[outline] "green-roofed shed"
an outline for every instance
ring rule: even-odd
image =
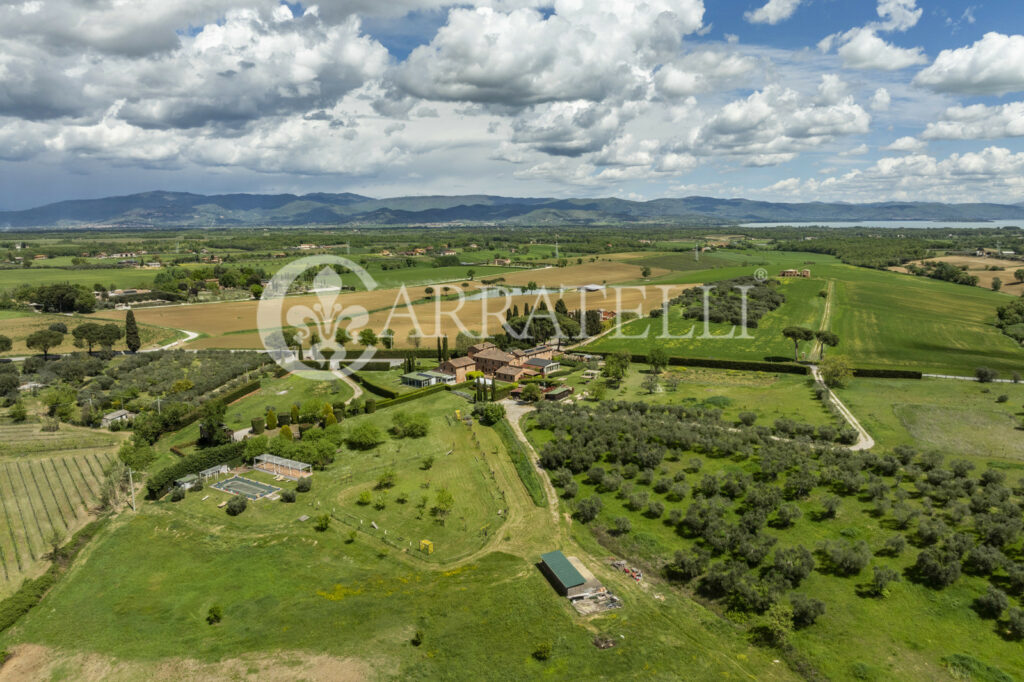
[[[541,555],[541,568],[558,592],[565,596],[572,597],[584,589],[586,581],[584,577],[570,562],[561,551],[557,550]]]

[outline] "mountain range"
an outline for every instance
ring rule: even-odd
[[[610,198],[587,199],[521,198],[485,195],[440,196],[410,196],[378,199],[350,193],[204,195],[178,192],[156,191],[123,196],[63,201],[26,210],[0,211],[0,229],[109,227],[134,228],[324,225],[390,225],[456,223],[534,225],[662,222],[684,225],[725,225],[760,222],[807,222],[899,220],[914,221],[924,220],[957,222],[1024,219],[1024,204],[907,202],[853,203],[782,203],[696,196],[639,201]]]

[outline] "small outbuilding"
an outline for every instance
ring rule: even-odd
[[[559,594],[570,598],[582,595],[582,588],[586,581],[582,574],[569,561],[559,549],[542,555],[540,567],[542,571]]]
[[[606,588],[599,582],[577,557],[566,557],[559,549],[540,556],[542,560],[540,566],[542,571],[558,592],[572,600],[606,592]]]
[[[133,420],[136,415],[128,410],[122,409],[104,415],[101,420],[101,426],[105,428],[110,427],[113,423],[126,422]]]

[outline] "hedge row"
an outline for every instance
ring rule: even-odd
[[[913,379],[922,379],[923,375],[921,371],[905,370],[869,369],[862,369],[856,368],[853,371],[854,377],[876,378]]]
[[[352,375],[353,379],[370,392],[386,399],[392,400],[398,398],[401,394],[389,388],[377,384],[358,373]]]
[[[81,550],[102,528],[108,522],[108,518],[104,517],[89,523],[73,535],[69,543],[64,547],[65,563],[52,563],[48,570],[38,578],[25,580],[17,592],[0,602],[0,633],[14,625],[21,617],[38,604],[49,590],[57,581]]]
[[[145,293],[115,295],[109,296],[110,301],[118,303],[126,303],[156,300],[174,302],[184,301],[187,297],[176,292],[159,291],[155,290]]]
[[[392,367],[391,362],[384,360],[372,360],[364,363],[359,367],[359,371],[389,371]],[[343,365],[351,364],[355,360],[344,360],[339,363]]]
[[[260,389],[262,383],[258,379],[247,383],[222,396],[214,396],[213,399],[224,401],[224,404],[228,404]]]
[[[435,385],[422,389],[399,395],[394,398],[381,400],[376,402],[376,408],[379,409],[385,407],[396,405],[411,401],[436,393],[449,389],[448,385],[440,384]]]
[[[740,361],[705,358],[691,358],[671,356],[668,363],[673,366],[687,366],[712,368],[799,374],[809,374],[809,367],[791,363],[781,363],[750,361]],[[647,356],[642,354],[634,354],[630,357],[632,362],[647,364]]]
[[[244,443],[231,443],[224,445],[202,450],[162,469],[150,476],[146,483],[147,495],[150,499],[157,499],[163,495],[175,480],[190,474],[196,474],[203,470],[211,467],[241,459],[244,449]]]
[[[543,486],[536,470],[523,444],[515,435],[507,419],[503,419],[493,425],[495,431],[503,443],[512,461],[520,479],[535,505],[539,507],[546,507],[548,502]]]

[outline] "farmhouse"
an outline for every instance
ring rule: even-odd
[[[497,370],[494,375],[494,378],[500,381],[508,382],[510,383],[518,381],[525,372],[525,368],[513,365],[508,365]]]
[[[493,374],[499,369],[512,363],[515,357],[510,354],[495,347],[489,348],[473,355],[472,359],[475,364],[478,371],[482,371],[486,374]]]
[[[511,260],[507,258],[498,258],[494,259],[494,266],[507,266],[511,264]]]
[[[134,420],[135,414],[124,409],[121,409],[104,415],[101,420],[101,426],[106,428],[116,423]]]
[[[604,587],[583,565],[577,557],[565,557],[561,551],[556,550],[542,555],[540,567],[542,571],[558,592],[571,600],[606,591]]]
[[[812,275],[809,269],[798,270],[796,269],[788,269],[779,273],[779,276],[784,277],[797,277],[808,278]]]
[[[438,367],[438,371],[442,373],[455,376],[457,383],[465,382],[467,378],[467,373],[475,370],[475,363],[473,359],[469,357],[459,357],[444,362]]]
[[[513,364],[521,366],[531,359],[551,359],[553,354],[553,350],[550,346],[544,345],[534,347],[524,350],[517,349],[512,351],[514,357]]]

